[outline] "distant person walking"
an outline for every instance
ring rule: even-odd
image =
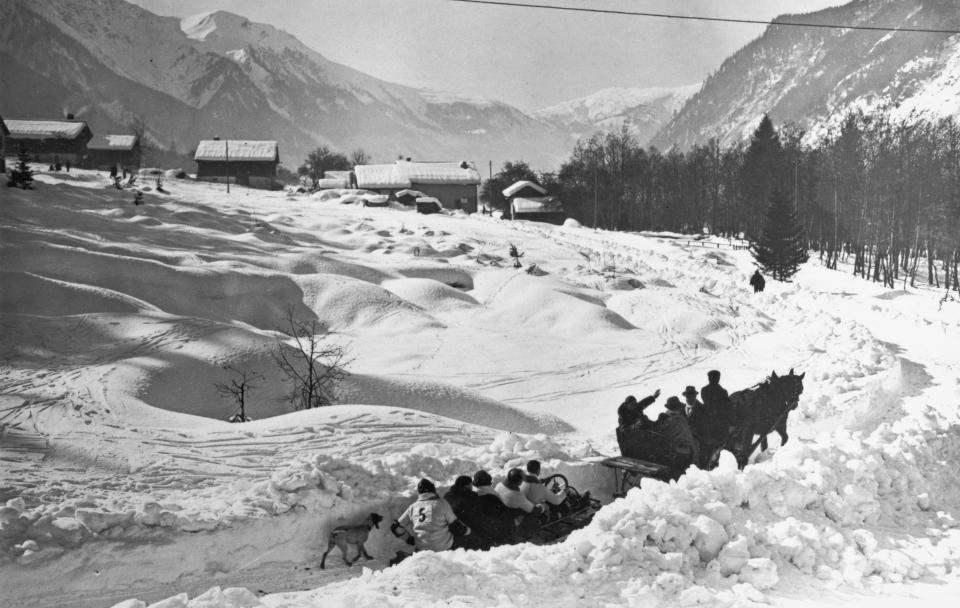
[[[754,289],[754,293],[763,292],[765,285],[765,280],[758,268],[751,277],[749,283]]]

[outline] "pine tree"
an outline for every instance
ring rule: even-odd
[[[15,168],[11,171],[9,179],[7,183],[8,187],[19,187],[23,189],[30,189],[33,181],[33,173],[28,164],[29,156],[21,146],[18,155],[18,159]]]
[[[770,198],[775,189],[784,185],[784,150],[778,134],[769,116],[765,114],[752,135],[749,145],[744,154],[741,171],[742,213],[745,231],[750,238],[754,238],[761,230],[754,211],[761,208]]]
[[[792,203],[785,191],[777,187],[771,196],[764,229],[758,241],[751,246],[751,252],[759,266],[776,280],[787,281],[797,272],[799,265],[807,261],[808,257],[802,228]]]

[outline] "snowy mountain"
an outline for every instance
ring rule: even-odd
[[[947,34],[769,26],[763,35],[727,59],[652,141],[661,148],[677,144],[682,148],[717,135],[725,144],[733,143],[750,134],[763,112],[769,113],[776,124],[794,123],[815,134],[823,132],[848,110],[858,108],[889,112],[893,117],[910,119],[960,115],[960,37]],[[956,30],[960,25],[960,15],[955,2],[948,0],[858,0],[842,6],[804,15],[784,15],[777,20],[873,27],[902,27]]]
[[[361,147],[377,159],[390,160],[399,154],[428,159],[528,158],[535,164],[551,165],[567,156],[569,139],[550,125],[501,102],[471,100],[384,82],[330,61],[286,33],[227,12],[208,13],[181,20],[156,15],[121,0],[54,0],[38,3],[21,0],[0,0],[0,10],[6,16],[0,26],[0,58],[5,66],[0,78],[0,105],[4,116],[60,116],[69,111],[92,123],[97,133],[121,129],[134,113],[145,116],[152,139],[163,146],[175,145],[184,152],[205,136],[279,139],[282,160],[295,166],[315,144],[327,145],[345,152]]]
[[[533,116],[549,121],[572,135],[574,139],[588,137],[597,132],[617,131],[626,123],[640,145],[645,145],[670,119],[686,100],[699,90],[700,84],[681,87],[625,88],[604,89],[586,97],[568,101],[536,111]]]

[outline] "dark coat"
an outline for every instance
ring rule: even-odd
[[[516,533],[515,516],[496,494],[479,494],[471,490],[467,490],[458,496],[454,511],[458,518],[471,528],[471,536],[474,536],[472,548],[484,549],[501,544],[514,542]]]
[[[654,422],[647,417],[644,410],[656,400],[655,396],[651,395],[637,401],[630,396],[618,409],[618,426],[625,427],[639,425],[639,428],[653,428]]]
[[[692,433],[685,412],[678,410],[668,410],[659,417],[657,423],[657,430],[667,438],[675,455],[683,456],[674,465],[684,469],[689,462],[699,462],[699,446]]]
[[[732,404],[727,391],[718,383],[704,386],[700,393],[711,431],[702,436],[713,441],[722,441],[726,436],[730,426],[734,423],[733,417]]]
[[[755,272],[750,279],[749,284],[754,287],[755,291],[763,291],[765,284],[765,279],[759,272]]]

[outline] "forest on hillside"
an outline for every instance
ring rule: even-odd
[[[771,200],[777,190],[790,196],[807,245],[829,266],[835,268],[840,258],[852,260],[855,274],[895,287],[895,282],[925,278],[930,284],[960,291],[956,269],[960,260],[960,125],[949,118],[938,122],[894,123],[883,117],[849,114],[832,136],[814,145],[803,145],[804,133],[792,127],[777,129],[765,115],[749,140],[737,147],[722,148],[716,139],[685,151],[645,149],[638,145],[626,129],[581,140],[557,173],[535,174],[523,161],[508,163],[482,187],[481,198],[496,209],[507,206],[499,191],[519,179],[535,180],[564,201],[567,214],[587,226],[626,231],[648,230],[740,236],[752,241],[759,239]]]

